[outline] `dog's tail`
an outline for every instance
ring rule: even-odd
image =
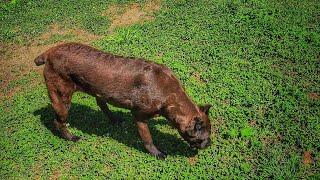
[[[45,62],[47,61],[47,57],[44,52],[43,54],[39,55],[34,61],[37,66],[39,66],[45,64]]]

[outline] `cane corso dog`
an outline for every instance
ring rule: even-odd
[[[106,53],[89,46],[77,43],[65,43],[52,48],[43,53],[35,59],[35,64],[38,66],[45,64],[44,71],[44,76],[52,106],[56,114],[56,118],[53,123],[60,133],[63,138],[73,141],[78,141],[80,138],[70,133],[66,127],[68,113],[71,103],[71,99],[74,92],[81,91],[89,94],[95,97],[98,105],[106,116],[114,123],[118,123],[122,120],[113,114],[109,109],[107,105],[108,103],[118,107],[130,109],[138,128],[138,131],[144,143],[145,148],[154,156],[160,159],[164,159],[167,156],[157,148],[153,143],[152,138],[147,123],[149,119],[157,115],[163,116],[169,120],[191,147],[202,149],[210,145],[211,124],[208,115],[210,105],[198,106],[190,99],[179,82],[170,69],[163,65],[141,59],[124,57]]]

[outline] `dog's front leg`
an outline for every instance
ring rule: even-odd
[[[149,152],[151,154],[154,156],[159,159],[165,159],[166,155],[166,154],[158,150],[156,146],[153,144],[151,135],[149,130],[148,125],[145,121],[140,120],[136,118],[135,117],[136,124],[137,122],[138,129],[140,136],[141,137],[145,147]]]

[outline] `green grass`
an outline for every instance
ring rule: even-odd
[[[94,98],[79,92],[74,96],[69,118],[70,128],[73,133],[84,138],[78,143],[66,142],[53,134],[51,123],[54,117],[44,84],[33,88],[27,88],[12,98],[1,103],[0,112],[0,161],[0,177],[7,178],[40,177],[80,177],[141,178],[164,179],[176,177],[189,179],[208,178],[274,178],[278,179],[307,178],[320,178],[320,98],[310,98],[310,93],[320,94],[320,3],[316,1],[203,1],[180,1],[167,0],[162,2],[162,7],[153,20],[142,24],[119,28],[112,34],[106,33],[111,21],[100,15],[111,3],[126,3],[134,1],[18,1],[10,5],[2,3],[0,14],[0,40],[4,43],[14,43],[28,44],[47,29],[54,21],[67,28],[79,27],[104,37],[91,44],[97,48],[120,55],[142,57],[168,66],[175,72],[194,101],[200,104],[210,103],[214,106],[209,113],[213,127],[213,144],[209,148],[196,152],[189,149],[187,145],[162,117],[150,121],[151,132],[156,145],[168,152],[168,158],[164,161],[156,160],[147,153],[143,146],[130,113],[123,109],[111,108],[126,119],[124,129],[117,128],[110,124],[97,107]],[[17,86],[28,87],[29,82],[37,76],[42,77],[31,72],[31,75],[12,82],[8,88]],[[305,151],[311,152],[313,164],[303,164],[303,155]]]

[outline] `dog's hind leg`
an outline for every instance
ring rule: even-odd
[[[110,109],[108,107],[107,102],[102,99],[97,97],[96,100],[97,103],[100,108],[103,112],[113,124],[118,124],[118,125],[123,123],[124,121],[123,119],[116,115],[112,113]]]
[[[54,121],[54,125],[58,130],[63,138],[76,142],[81,138],[76,136],[72,134],[71,134],[67,128],[67,119],[68,113],[71,103],[71,98],[74,91],[74,87],[72,83],[68,82],[57,75],[51,73],[46,77],[46,81],[49,93],[50,98],[52,103],[52,106],[55,111],[56,115],[56,119]]]
[[[74,141],[75,142],[79,140],[80,138],[70,133],[67,127],[67,120],[68,112],[70,107],[71,101],[71,94],[69,94],[63,93],[62,96],[57,88],[56,90],[54,90],[50,91],[50,97],[52,102],[52,106],[54,109],[56,113],[56,119],[54,120],[54,124],[61,134],[62,137],[68,140]]]

